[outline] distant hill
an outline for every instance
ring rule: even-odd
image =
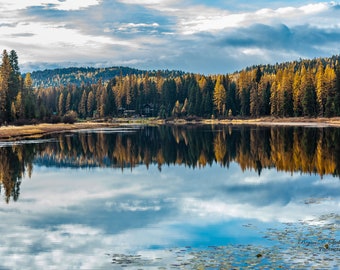
[[[142,70],[126,67],[115,67],[99,68],[87,67],[79,68],[75,67],[66,68],[48,69],[41,71],[35,71],[31,73],[31,77],[33,81],[33,87],[44,87],[65,85],[72,84],[79,86],[82,84],[95,84],[100,78],[104,82],[109,80],[116,76],[123,75],[121,76],[132,75],[142,75],[147,73],[151,76],[155,76],[158,74],[163,77],[178,76],[185,74],[185,72],[181,71],[171,71],[167,70],[157,71],[150,71]]]
[[[42,87],[44,88],[52,86],[58,86],[72,84],[79,86],[83,84],[95,84],[100,78],[104,82],[108,81],[113,78],[120,75],[124,76],[129,75],[145,75],[147,72],[150,77],[159,76],[165,78],[181,76],[188,73],[183,71],[173,70],[143,70],[132,68],[118,66],[120,67],[93,68],[95,67],[80,67],[60,68],[35,71],[31,72],[31,77],[33,80],[33,87]],[[302,59],[297,61],[293,61],[271,65],[270,64],[249,66],[239,71],[235,72],[231,74],[238,74],[243,71],[249,72],[255,69],[260,68],[263,73],[275,74],[278,69],[283,69],[289,66],[294,65],[296,71],[304,64],[306,67],[315,68],[321,60],[324,66],[328,64],[335,67],[340,61],[340,56],[336,55],[328,58]]]
[[[273,64],[267,64],[255,65],[249,66],[241,70],[235,72],[232,74],[237,74],[243,71],[250,72],[259,68],[260,68],[263,73],[272,74],[276,74],[279,69],[284,70],[284,69],[289,67],[294,66],[294,71],[296,71],[300,69],[303,64],[306,68],[310,68],[313,69],[317,68],[320,63],[322,63],[325,68],[328,64],[332,67],[338,66],[340,62],[340,55],[334,55],[330,57],[322,57],[311,59],[300,59],[298,60],[279,63]]]

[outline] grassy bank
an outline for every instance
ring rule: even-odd
[[[209,124],[213,125],[217,124],[246,125],[261,125],[266,126],[270,125],[285,126],[306,126],[327,127],[329,126],[340,127],[340,118],[284,118],[262,117],[264,118],[248,119],[243,119],[239,118],[231,119],[202,119],[198,118],[186,119],[174,119],[162,120],[155,118],[148,118],[150,119],[143,118],[139,119],[133,118],[129,118],[113,119],[108,122],[80,122],[72,124],[66,124],[62,123],[54,124],[42,124],[18,126],[4,126],[0,127],[0,140],[17,140],[25,138],[37,138],[46,134],[81,129],[87,129],[109,127],[116,127],[124,125],[151,125],[172,124],[176,125],[199,124]]]
[[[13,126],[4,126],[0,127],[0,140],[16,140],[26,138],[38,138],[44,135],[51,133],[61,132],[79,129],[87,129],[96,128],[117,126],[117,124],[108,123],[90,122],[78,122],[80,123],[68,124],[61,123],[55,124],[39,124],[35,125]]]

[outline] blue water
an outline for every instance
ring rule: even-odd
[[[339,268],[339,227],[340,181],[337,177],[294,173],[278,172],[274,169],[263,169],[261,175],[251,170],[242,171],[237,163],[232,162],[227,169],[217,164],[195,169],[182,165],[165,165],[160,171],[157,164],[139,165],[131,169],[121,169],[102,167],[80,168],[34,165],[31,177],[26,174],[22,179],[19,198],[16,202],[10,201],[7,205],[4,200],[0,206],[0,230],[1,234],[0,251],[0,269],[158,269],[167,268],[198,269],[202,266],[209,270],[233,267],[249,268],[264,267],[317,267],[331,269]],[[328,249],[323,249],[328,242]]]

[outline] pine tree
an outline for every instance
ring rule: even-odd
[[[106,114],[112,116],[113,116],[117,114],[117,110],[116,105],[115,98],[113,90],[113,85],[115,84],[115,80],[111,80],[108,84],[106,88],[107,93],[106,108]],[[137,98],[136,99],[136,103],[135,107],[137,111],[140,107],[138,102],[139,102],[140,99],[138,94],[137,96],[138,90],[138,86],[137,84],[133,87],[135,87],[137,93],[136,94]]]
[[[302,102],[304,115],[307,116],[311,117],[316,116],[317,112],[317,105],[316,94],[314,85],[312,77],[312,71],[309,69],[307,72],[307,76],[305,81],[302,84],[302,89],[304,93],[303,101]]]
[[[101,92],[100,98],[97,108],[99,116],[99,117],[103,117],[102,118],[106,116],[105,114],[106,112],[106,108],[107,92],[104,90],[102,91]]]
[[[283,97],[283,103],[282,112],[283,116],[287,117],[288,116],[293,116],[293,72],[292,68],[286,68],[283,73],[281,85],[282,85]]]
[[[182,115],[186,116],[188,111],[188,99],[186,98],[182,107],[181,112]]]
[[[327,117],[329,117],[334,116],[335,112],[335,87],[336,75],[334,69],[327,65],[324,73],[324,77],[326,96],[325,115]]]
[[[65,106],[64,95],[62,91],[59,96],[58,103],[58,108],[59,114],[60,116],[64,115],[65,111]]]
[[[335,69],[334,89],[334,112],[335,116],[340,116],[340,64],[338,64]]]
[[[261,115],[270,115],[270,104],[271,86],[269,80],[270,79],[266,76],[263,76],[259,84],[259,90],[261,97],[261,102],[262,106],[260,112]]]
[[[27,119],[34,119],[36,116],[37,107],[36,97],[33,91],[33,86],[32,88],[33,82],[30,73],[26,73],[26,75],[24,81],[23,93],[24,109],[24,117]]]
[[[274,81],[271,87],[270,104],[270,114],[274,116],[278,116],[278,109],[277,102],[278,100],[277,95],[278,97],[277,85],[276,81]]]
[[[325,112],[325,107],[327,99],[327,93],[326,89],[325,80],[324,68],[322,64],[323,63],[320,63],[316,75],[316,91],[318,106],[319,115],[322,116],[324,116]]]
[[[202,107],[202,102],[203,98],[202,95],[202,91],[198,88],[197,87],[195,101],[194,114],[197,116],[202,116],[204,109]]]
[[[262,110],[263,112],[263,105],[262,90],[260,87],[260,83],[263,76],[262,72],[260,67],[258,66],[256,70],[254,70],[253,80],[251,84],[250,91],[250,115],[253,117],[258,117],[261,113]]]
[[[66,98],[65,111],[67,112],[71,110],[71,94],[69,91]]]
[[[176,98],[176,84],[174,80],[172,79],[166,79],[163,84],[161,97],[162,103],[165,109],[166,116],[170,116],[171,115],[171,111],[177,99]],[[146,95],[146,100],[150,99],[150,96],[149,98],[147,93]],[[149,90],[147,91],[150,91],[150,86],[148,86]],[[190,102],[190,98],[189,96],[189,100]]]
[[[9,116],[11,103],[9,97],[9,83],[10,79],[11,67],[9,58],[8,54],[6,50],[4,50],[2,56],[2,63],[0,69],[0,124],[6,122],[10,120]]]
[[[93,116],[94,106],[94,95],[92,91],[90,91],[88,95],[87,102],[87,112],[88,116],[92,117]]]
[[[277,93],[276,94],[276,107],[277,115],[281,117],[284,116],[284,91],[283,86],[282,84],[284,71],[280,68],[277,71],[275,79],[276,83],[276,89]]]
[[[258,117],[260,114],[260,110],[262,106],[261,101],[262,101],[258,87],[258,83],[255,82],[257,81],[254,81],[251,87],[250,92],[250,115],[253,117]]]
[[[15,103],[16,107],[16,110],[17,118],[22,119],[24,116],[24,105],[22,97],[22,92],[20,91],[17,96],[16,99]]]
[[[32,90],[32,84],[33,84],[32,80],[31,75],[30,73],[26,73],[26,75],[24,81],[24,88],[27,90]]]
[[[20,78],[21,80],[19,68],[18,59],[17,53],[13,50],[11,50],[9,56],[9,60],[11,68],[9,80],[8,85],[8,102],[10,103],[14,102],[17,95],[19,91],[20,87]]]
[[[0,74],[0,125],[5,121],[6,105],[6,94],[7,96],[6,88],[4,86],[4,79],[1,73]]]
[[[125,106],[128,108],[131,103],[132,99],[131,90],[131,76],[126,76],[124,80],[123,81],[123,96],[125,100],[124,101]],[[102,92],[102,89],[101,90]]]
[[[180,105],[179,100],[177,100],[174,107],[172,111],[172,115],[176,117],[179,117],[181,113],[181,103]]]
[[[213,101],[218,114],[220,115],[224,115],[225,114],[226,106],[226,90],[223,85],[222,82],[222,75],[218,76],[214,89]]]
[[[208,77],[204,86],[203,91],[202,106],[201,106],[203,110],[203,115],[210,118],[213,112],[213,99],[214,85],[212,79],[209,77]]]
[[[260,66],[258,66],[256,70],[255,77],[255,81],[258,85],[261,80],[263,74],[262,73]]]
[[[11,119],[14,120],[17,118],[17,114],[15,104],[13,101],[11,104]]]
[[[113,90],[115,97],[116,104],[118,109],[120,109],[124,106],[123,101],[123,95],[124,97],[123,88],[123,78],[121,73],[120,75],[117,79],[117,81],[115,85],[113,86]],[[97,98],[96,99],[97,101]]]
[[[302,116],[303,112],[302,105],[302,100],[301,81],[301,76],[306,72],[305,68],[300,72],[296,72],[294,76],[293,85],[293,105],[294,115],[297,116]]]
[[[80,115],[80,117],[85,118],[86,118],[87,114],[86,110],[87,96],[86,90],[83,90],[83,93],[79,104],[78,111]]]

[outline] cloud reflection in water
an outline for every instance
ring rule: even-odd
[[[107,268],[112,267],[105,253],[137,253],[155,257],[166,248],[186,246],[198,247],[212,245],[242,244],[255,243],[270,244],[262,238],[260,231],[281,222],[296,222],[300,220],[309,220],[321,215],[326,211],[335,213],[339,210],[340,195],[337,191],[340,187],[339,179],[328,176],[324,177],[286,173],[264,169],[260,177],[256,172],[248,171],[243,172],[236,163],[231,163],[229,169],[223,168],[216,164],[200,169],[193,169],[182,166],[163,166],[161,173],[155,164],[149,167],[139,166],[130,171],[123,172],[109,168],[79,169],[51,168],[35,166],[31,179],[22,179],[20,200],[15,203],[2,204],[0,212],[2,238],[0,249],[1,267],[34,269],[51,267],[72,269]],[[318,199],[310,202],[311,197]],[[249,229],[245,224],[252,224]]]

